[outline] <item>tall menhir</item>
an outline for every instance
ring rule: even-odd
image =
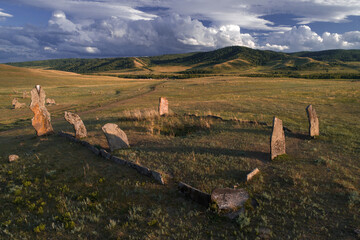
[[[308,115],[309,127],[309,133],[310,137],[315,138],[313,137],[319,136],[319,122],[315,109],[311,106],[313,105],[308,105],[306,109],[307,115]]]
[[[51,123],[51,119],[50,114],[47,110],[45,106],[45,96],[46,98],[45,92],[40,85],[37,85],[32,89],[31,94],[31,101],[30,108],[33,112],[34,113],[34,117],[32,119],[32,125],[35,129],[37,133],[37,137],[38,136],[46,135],[54,133]]]

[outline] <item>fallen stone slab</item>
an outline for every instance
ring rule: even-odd
[[[109,153],[104,149],[100,149],[100,155],[104,158],[110,160],[112,156],[110,153]]]
[[[201,191],[189,185],[182,182],[179,182],[178,185],[179,191],[185,194],[185,196],[202,205],[206,207],[207,207],[210,205],[211,201],[211,195]]]
[[[156,171],[151,170],[150,173],[151,171],[151,176],[158,182],[163,185],[165,184],[164,178],[162,177],[161,173],[160,173]]]
[[[9,154],[8,160],[9,158],[9,162],[13,162],[18,160],[19,158],[19,156],[14,154],[10,155]]]
[[[244,203],[249,199],[249,195],[245,189],[220,188],[218,188],[213,191],[211,195],[211,201],[217,204],[218,209],[227,211],[229,210],[233,211],[243,207]]]
[[[88,147],[90,151],[91,151],[96,155],[100,155],[100,150],[94,146],[92,144],[91,147]]]
[[[113,156],[112,155],[111,160],[117,163],[122,165],[126,165],[127,163],[127,161],[119,158],[115,156]]]
[[[248,174],[247,175],[247,181],[250,181],[254,176],[260,172],[258,168],[256,168]]]

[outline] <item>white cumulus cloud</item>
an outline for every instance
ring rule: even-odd
[[[13,17],[13,15],[9,14],[4,12],[4,10],[0,8],[0,20],[3,19],[11,17]]]
[[[347,32],[343,34],[324,32],[321,36],[315,33],[309,26],[303,25],[298,27],[294,27],[289,31],[281,33],[272,33],[267,37],[266,42],[265,48],[269,49],[275,45],[285,46],[289,47],[283,50],[285,50],[293,52],[298,51],[315,51],[329,49],[354,49],[360,47],[360,31],[355,31]],[[277,50],[282,50],[280,48]]]

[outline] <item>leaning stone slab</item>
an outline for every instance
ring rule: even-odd
[[[315,109],[311,106],[313,105],[308,105],[306,109],[307,114],[309,123],[309,136],[312,137],[319,136],[319,122]]]
[[[160,116],[164,115],[169,114],[168,107],[168,100],[164,97],[160,97],[159,100],[159,114]]]
[[[10,155],[9,156],[9,162],[13,162],[18,160],[19,158],[19,156],[14,154]]]
[[[87,137],[87,131],[85,126],[83,122],[79,116],[77,114],[65,111],[64,117],[66,121],[67,121],[71,124],[72,124],[75,130],[75,134],[77,138],[82,138]]]
[[[118,150],[116,149],[121,149],[130,147],[127,136],[124,131],[121,130],[118,126],[118,125],[111,123],[106,123],[102,128],[103,131],[106,137],[111,151]]]
[[[285,147],[286,149],[285,142],[285,136],[283,128],[282,120],[278,119],[279,118],[274,117],[273,122],[273,129],[272,134],[270,140],[270,148],[271,160],[272,160],[276,157],[283,154],[286,154]]]
[[[247,200],[249,199],[249,195],[246,191],[245,189],[220,188],[218,188],[213,191],[211,195],[211,201],[215,202],[220,210],[236,210],[242,207]]]
[[[254,176],[260,172],[258,168],[256,168],[248,174],[247,175],[247,181],[250,181]]]
[[[208,207],[211,202],[211,195],[203,192],[195,188],[194,188],[187,184],[180,182],[179,182],[178,186],[180,191],[183,193],[188,197],[194,201],[204,206]]]
[[[51,119],[50,114],[47,110],[45,106],[45,96],[46,98],[45,92],[41,87],[40,85],[36,85],[35,88],[32,89],[31,94],[31,103],[30,108],[33,112],[34,113],[34,117],[32,119],[32,124],[36,131],[38,136],[46,135],[54,133],[51,123]]]

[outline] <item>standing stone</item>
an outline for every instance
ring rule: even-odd
[[[236,210],[244,205],[245,202],[249,199],[249,195],[246,191],[245,189],[220,188],[216,189],[212,192],[211,197],[212,202],[215,202],[220,210]]]
[[[121,130],[118,126],[118,125],[111,123],[106,123],[102,128],[103,131],[106,137],[111,151],[113,151],[119,149],[126,148],[130,147],[127,136],[124,131]]]
[[[76,137],[78,138],[82,138],[87,137],[87,131],[83,122],[79,116],[77,114],[65,111],[65,113],[64,117],[66,121],[67,121],[74,126],[75,132]]]
[[[160,97],[159,100],[159,114],[160,116],[165,115],[169,113],[168,108],[168,100],[166,98],[162,97]]]
[[[32,125],[35,129],[37,133],[38,136],[40,136],[54,133],[51,123],[51,119],[50,114],[47,110],[45,106],[45,96],[46,98],[45,92],[41,87],[40,85],[36,85],[35,88],[32,89],[31,94],[31,103],[30,108],[33,112],[34,113],[34,117],[32,119]]]
[[[279,118],[274,117],[273,122],[273,129],[270,141],[270,148],[271,146],[270,152],[271,156],[271,160],[273,160],[276,156],[281,155],[286,153],[285,148],[285,136],[283,128],[282,120],[278,119]]]
[[[313,105],[308,105],[306,109],[307,114],[309,123],[309,133],[310,137],[320,136],[319,135],[319,122],[315,109],[311,106]]]

